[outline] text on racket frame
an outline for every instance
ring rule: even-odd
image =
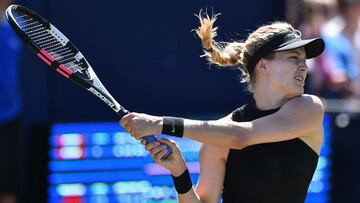
[[[91,92],[103,101],[109,106],[112,108],[114,108],[115,104],[112,102],[107,98],[95,89],[92,87],[91,86],[88,90]]]

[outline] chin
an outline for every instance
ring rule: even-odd
[[[304,87],[301,87],[297,86],[296,88],[292,89],[292,90],[289,95],[293,96],[291,97],[301,96],[304,92]]]
[[[303,87],[299,89],[295,92],[296,96],[299,96],[303,94],[304,92],[304,88]]]

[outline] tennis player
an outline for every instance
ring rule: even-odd
[[[202,42],[206,55],[210,61],[222,67],[238,67],[243,73],[242,81],[249,83],[249,90],[253,93],[253,97],[249,103],[235,110],[227,116],[219,120],[200,121],[173,117],[162,117],[136,113],[132,113],[124,117],[119,123],[137,139],[142,139],[145,135],[162,134],[189,138],[203,143],[200,152],[200,178],[194,191],[188,169],[179,149],[174,141],[158,138],[158,142],[150,143],[142,142],[157,163],[171,171],[179,202],[189,203],[196,202],[209,202],[218,203],[221,196],[224,203],[255,202],[276,202],[293,203],[304,202],[309,184],[316,168],[323,139],[323,122],[324,108],[319,98],[313,95],[304,94],[304,85],[308,70],[306,60],[320,55],[324,49],[324,42],[320,38],[301,40],[301,33],[286,22],[276,22],[260,27],[248,36],[247,40],[240,42],[230,42],[222,49],[212,38],[217,35],[213,26],[217,16],[210,17],[206,15],[199,15],[200,26],[196,31]],[[166,159],[160,159],[168,151],[161,143],[171,147],[174,152]]]

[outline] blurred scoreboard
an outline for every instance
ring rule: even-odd
[[[121,128],[118,123],[75,123],[71,124],[57,124],[52,127],[50,139],[48,187],[48,203],[157,203],[171,203],[176,202],[176,193],[168,171],[154,162],[151,157],[141,144]],[[317,169],[310,186],[306,202],[328,202],[330,185],[329,186],[330,148],[326,141]],[[171,138],[178,143],[186,159],[194,184],[196,184],[199,173],[198,153],[200,148],[200,143],[186,139]],[[326,136],[330,136],[330,132],[326,129]],[[325,119],[325,128],[328,123]]]

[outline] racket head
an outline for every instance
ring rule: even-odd
[[[5,11],[6,18],[11,26],[18,35],[37,55],[43,61],[63,76],[75,82],[82,87],[86,89],[96,96],[104,102],[122,117],[123,116],[128,113],[111,95],[106,89],[97,76],[88,62],[82,54],[66,36],[48,21],[33,11],[25,7],[18,5],[10,5]]]

